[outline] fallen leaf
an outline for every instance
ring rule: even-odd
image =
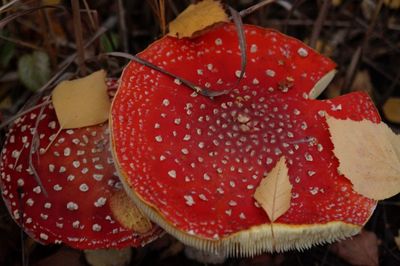
[[[286,157],[282,156],[275,166],[266,177],[262,179],[260,184],[257,188],[253,196],[266,212],[271,222],[272,223],[287,211],[290,207],[292,186],[290,182],[289,183],[288,169],[285,162],[285,158]]]
[[[392,9],[396,9],[400,8],[400,0],[384,0],[384,4],[390,8]]]
[[[344,240],[336,243],[330,246],[330,250],[338,256],[345,260],[347,262],[352,265],[367,266],[375,266],[379,265],[378,245],[379,243],[378,239],[374,232],[362,231],[360,234],[350,239]]]
[[[356,73],[354,80],[351,86],[351,91],[362,91],[366,92],[370,95],[372,95],[374,90],[369,73],[367,70],[361,70]]]
[[[51,265],[64,266],[83,266],[86,264],[85,263],[81,261],[81,252],[77,250],[75,250],[65,247],[64,247],[60,249],[60,250],[53,254],[45,258],[34,264],[32,265],[37,266],[47,266]]]
[[[400,154],[399,146],[395,147],[396,143],[400,144],[399,138],[392,131],[387,125],[382,122],[378,124],[367,120],[359,121],[334,119],[336,118],[328,116],[327,121],[332,142],[334,146],[333,152],[339,161],[339,172],[351,181],[355,191],[369,198],[377,200],[388,198],[400,192],[400,159],[398,155]]]
[[[399,250],[400,250],[400,229],[398,232],[398,235],[395,237],[394,238],[396,244]]]
[[[396,97],[392,97],[388,99],[383,106],[383,112],[388,121],[395,123],[400,123],[400,98]]]
[[[44,52],[40,51],[36,51],[31,54],[24,55],[19,58],[18,63],[18,75],[21,81],[24,85],[26,87],[30,90],[34,91],[38,89],[42,86],[49,80],[50,76],[50,65],[49,56]]]
[[[138,233],[145,233],[152,229],[152,225],[149,219],[145,216],[142,213],[132,201],[128,197],[124,191],[119,191],[112,196],[110,202],[110,208],[114,216],[123,226],[127,228],[135,231]]]
[[[217,23],[229,21],[228,17],[220,2],[221,1],[209,0],[205,0],[195,4],[191,4],[181,13],[169,24],[169,33],[168,35],[180,38],[187,37],[192,37],[201,31],[216,24]]]
[[[86,77],[74,80],[61,82],[52,92],[52,100],[59,123],[63,129],[72,128],[77,128],[95,125],[107,121],[108,119],[110,107],[110,102],[107,90],[107,86],[105,81],[106,73],[104,70],[100,70]]]
[[[122,249],[117,250],[115,249],[84,250],[86,260],[90,266],[122,266],[129,265],[132,257],[132,251],[130,247]]]

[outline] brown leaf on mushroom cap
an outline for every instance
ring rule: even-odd
[[[286,165],[285,158],[286,157],[282,156],[275,166],[265,178],[261,180],[260,184],[257,188],[255,192],[254,197],[266,212],[271,222],[273,222],[286,212],[290,207],[291,194],[292,186],[289,180],[288,169]]]
[[[118,191],[111,196],[110,201],[110,208],[115,218],[125,227],[133,230],[138,233],[143,234],[151,230],[153,226],[149,219],[145,216],[142,213],[136,206],[128,197],[124,191]]]
[[[390,197],[400,192],[400,159],[398,155],[398,149],[394,144],[398,138],[387,125],[382,122],[378,124],[365,120],[361,121],[345,120],[336,119],[332,117],[326,117],[334,148],[333,152],[339,160],[339,172],[352,182],[354,190],[367,197],[378,200]]]
[[[58,120],[62,128],[66,129],[77,128],[95,125],[107,121],[110,108],[110,102],[107,91],[107,86],[105,81],[106,73],[103,69],[85,77],[79,79],[61,82],[52,92],[52,100]]]
[[[189,5],[183,12],[178,15],[178,17],[169,24],[169,33],[168,35],[180,38],[187,37],[192,37],[201,31],[207,28],[212,26],[217,23],[223,22],[227,22],[229,19],[220,2],[221,1],[209,0],[205,0],[198,3]]]

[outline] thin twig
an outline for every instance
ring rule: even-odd
[[[20,46],[35,50],[43,50],[40,47],[30,43],[17,39],[11,37],[7,37],[3,35],[0,34],[0,39],[2,39],[9,42],[13,43]]]
[[[315,22],[310,39],[310,47],[314,48],[315,50],[317,43],[318,39],[320,35],[321,30],[323,25],[324,20],[325,20],[329,10],[331,4],[331,0],[324,0],[324,1],[319,11],[319,14]]]
[[[29,168],[32,172],[34,176],[35,180],[40,187],[45,197],[49,197],[47,191],[44,187],[39,175],[35,167],[34,166],[32,156],[33,154],[37,153],[38,148],[40,145],[40,141],[38,131],[38,127],[41,120],[42,119],[40,119],[44,111],[45,107],[46,106],[42,106],[40,110],[37,118],[35,123],[34,132],[32,138],[32,140],[30,146],[28,159],[29,163]]]
[[[122,0],[118,0],[118,13],[119,23],[120,37],[122,41],[122,48],[124,52],[128,52],[129,50],[128,36],[126,22],[125,13],[125,9],[123,5],[123,1]]]
[[[168,76],[177,80],[189,88],[200,94],[204,96],[211,97],[219,96],[222,95],[227,94],[231,91],[229,90],[215,91],[203,88],[185,79],[178,76],[147,61],[136,56],[130,54],[119,52],[113,52],[109,53],[105,53],[105,55],[124,58],[131,60],[150,68],[155,70]]]
[[[276,2],[276,0],[265,0],[261,2],[249,7],[249,8],[243,10],[239,12],[240,16],[243,17],[247,16],[248,15],[265,6],[272,3]]]
[[[85,64],[85,52],[83,42],[82,29],[82,25],[80,13],[80,7],[79,0],[71,0],[72,10],[73,16],[73,20],[75,39],[77,50],[78,57],[77,57],[80,74],[83,76],[86,75],[87,72]]]
[[[91,10],[88,3],[87,4],[87,0],[83,0],[83,3],[85,7],[87,15],[88,15],[91,26],[94,32],[95,31],[97,30],[96,28],[96,24],[91,12]]]
[[[0,20],[0,29],[3,29],[7,24],[16,19],[20,17],[37,11],[40,10],[48,8],[55,9],[60,9],[64,10],[66,9],[62,6],[58,5],[44,5],[46,6],[41,6],[32,8],[25,10],[14,12],[14,13],[7,16],[4,19]]]
[[[20,117],[29,113],[32,111],[36,110],[36,109],[47,105],[51,103],[50,99],[49,101],[45,101],[39,104],[25,110],[20,112],[8,119],[4,122],[0,124],[0,129],[2,129],[6,126],[13,122],[13,121],[19,117]]]
[[[238,35],[239,44],[241,55],[241,67],[240,74],[239,76],[236,84],[238,84],[243,78],[244,77],[247,63],[247,49],[246,40],[243,27],[243,23],[240,15],[236,10],[229,6],[228,7],[228,8],[231,14],[232,20],[234,21]]]
[[[348,93],[350,91],[350,87],[353,82],[361,59],[366,48],[367,48],[368,42],[372,35],[379,16],[379,14],[382,8],[383,4],[383,0],[379,0],[379,2],[375,9],[374,14],[368,27],[361,45],[357,48],[356,52],[353,56],[350,65],[349,71],[347,71],[345,79],[341,90],[342,94]]]
[[[13,0],[9,2],[0,7],[0,13],[4,12],[4,11],[20,1],[21,0]]]

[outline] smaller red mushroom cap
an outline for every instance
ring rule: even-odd
[[[1,162],[0,166],[1,176],[0,184],[3,198],[14,220],[34,239],[43,243],[64,243],[75,248],[84,249],[107,248],[111,247],[120,248],[128,246],[140,246],[158,237],[162,230],[158,227],[149,223],[146,232],[139,233],[124,225],[113,215],[120,212],[119,207],[127,204],[121,196],[124,192],[121,184],[115,172],[114,163],[109,150],[109,132],[107,123],[97,125],[89,127],[64,130],[59,131],[59,125],[52,104],[48,104],[40,114],[40,107],[17,119],[9,131],[1,155]],[[37,135],[39,139],[39,144],[37,150],[32,156],[33,164],[48,195],[46,196],[37,182],[29,163],[29,153],[35,131],[35,125],[38,119]],[[110,94],[114,93],[118,85],[116,81],[109,79],[108,84]],[[43,97],[41,104],[49,98]]]
[[[356,93],[326,101],[310,100],[314,88],[335,66],[332,61],[320,55],[299,41],[272,30],[246,25],[244,29],[248,47],[248,62],[244,79],[228,94],[211,99],[194,93],[178,82],[132,61],[123,72],[119,89],[113,101],[111,115],[111,130],[114,157],[123,182],[136,204],[154,221],[185,243],[204,250],[244,256],[254,255],[266,251],[308,248],[314,244],[333,241],[357,233],[373,212],[377,203],[354,192],[350,182],[337,172],[338,162],[332,151],[333,147],[324,115],[345,119],[381,121],[378,114],[367,94]],[[171,72],[205,88],[224,91],[234,85],[238,77],[241,60],[235,25],[224,24],[192,39],[164,38],[154,43],[139,56]],[[293,186],[290,209],[274,222],[274,240],[271,234],[271,224],[265,211],[258,205],[253,196],[260,182],[271,170],[283,155],[286,159],[290,181]]]

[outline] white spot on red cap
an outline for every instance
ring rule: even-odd
[[[192,206],[196,203],[195,202],[192,196],[188,195],[184,195],[184,199],[187,201],[185,202],[188,206]]]
[[[92,230],[96,232],[100,232],[102,228],[99,224],[93,224],[92,229]]]
[[[78,210],[79,207],[78,204],[77,204],[74,202],[68,202],[67,205],[67,209],[73,211]]]
[[[47,234],[43,233],[40,233],[39,237],[44,240],[48,240],[48,238],[49,238]]]
[[[174,170],[170,170],[169,172],[168,170],[168,175],[172,178],[176,178],[176,171]]]
[[[105,197],[101,197],[99,198],[94,202],[94,206],[96,207],[100,207],[104,206],[107,200]]]
[[[301,47],[302,48],[299,48],[297,52],[298,52],[298,54],[302,57],[307,57],[308,56],[308,52],[305,48]]]
[[[275,71],[271,70],[272,69],[267,69],[266,71],[266,75],[270,77],[274,77],[275,75]]]
[[[215,44],[219,46],[222,45],[222,39],[218,38],[215,40]]]

